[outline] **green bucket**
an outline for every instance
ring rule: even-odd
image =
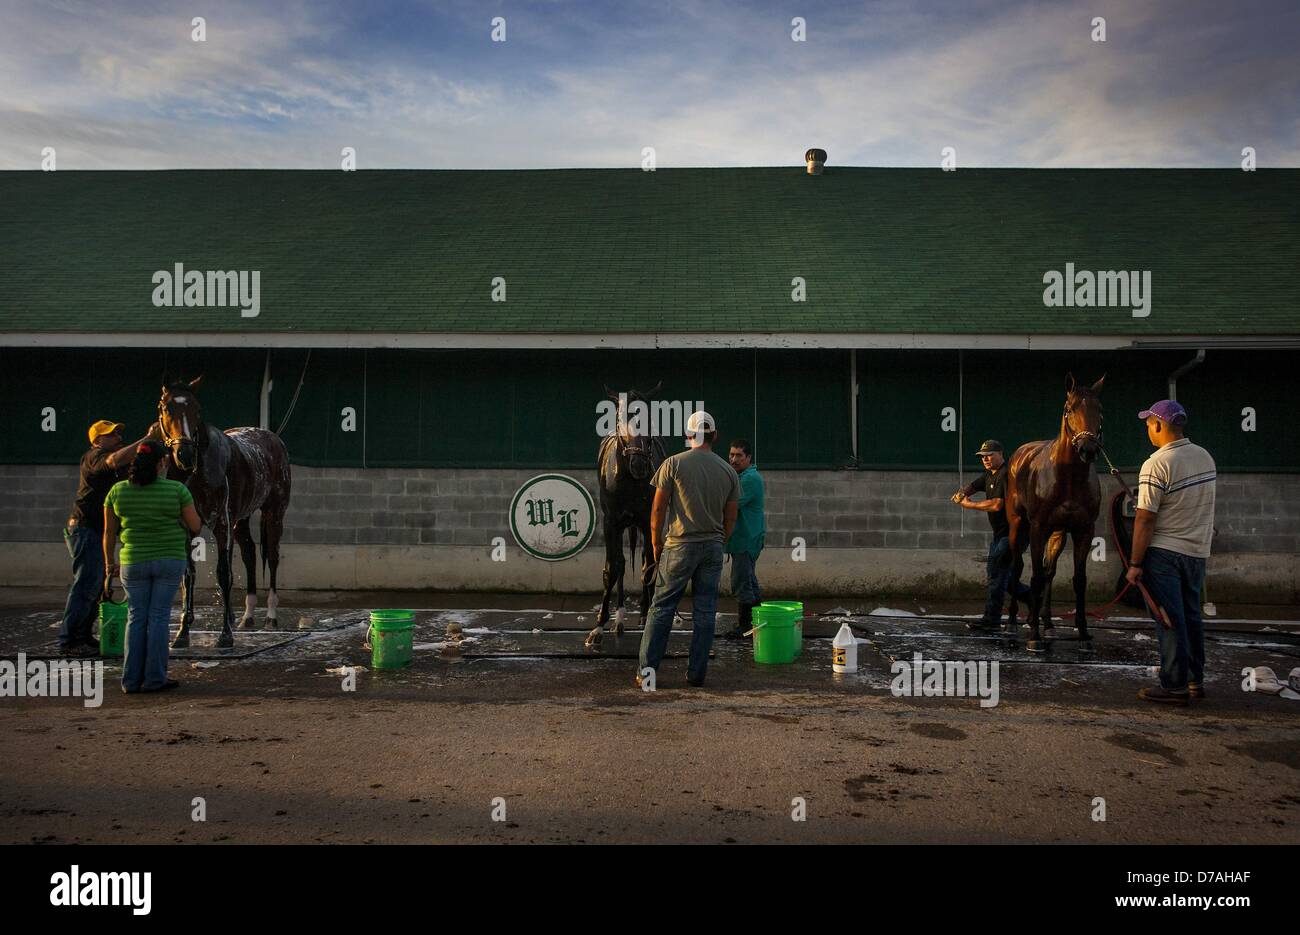
[[[99,641],[100,655],[106,657],[122,657],[124,653],[124,640],[128,614],[128,605],[126,601],[118,602],[103,599],[98,606]]]
[[[789,610],[765,603],[754,608],[754,661],[761,664],[788,664],[794,662],[795,652],[795,615]]]
[[[793,614],[794,618],[794,628],[792,636],[795,658],[799,657],[802,651],[803,631],[803,621],[804,611],[802,602],[792,601],[766,601],[759,606],[773,608]]]
[[[414,612],[410,610],[376,610],[371,613],[370,636],[372,651],[372,668],[377,669],[397,669],[411,664],[413,656],[413,638]]]

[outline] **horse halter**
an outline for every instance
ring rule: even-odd
[[[169,436],[165,424],[163,417],[166,412],[166,407],[163,399],[159,399],[157,410],[159,415],[158,424],[163,436],[163,442],[170,452],[173,460],[178,468],[184,471],[192,471],[197,464],[197,457],[195,465],[187,467],[181,463],[180,449],[186,442],[198,450],[198,438],[192,438],[187,435]],[[190,431],[186,420],[185,431]]]
[[[1069,441],[1076,449],[1091,439],[1100,449],[1102,445],[1102,432],[1095,433],[1085,430],[1075,432],[1071,427],[1069,417],[1073,411],[1071,404],[1067,401],[1063,408],[1064,426]]]
[[[629,471],[631,471],[634,460],[644,460],[648,468],[653,466],[652,444],[648,442],[642,445],[631,445],[629,438],[624,437],[620,432],[615,431],[616,461],[621,461],[627,464]],[[637,435],[630,438],[641,438]],[[636,477],[635,470],[632,476]]]

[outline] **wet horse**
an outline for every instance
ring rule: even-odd
[[[586,646],[600,646],[604,627],[609,621],[612,593],[617,588],[615,636],[623,634],[624,576],[623,532],[627,530],[631,554],[635,559],[639,532],[642,543],[642,591],[640,607],[643,622],[653,597],[656,569],[650,532],[650,521],[654,492],[650,480],[666,456],[662,443],[645,431],[639,431],[617,395],[605,387],[608,397],[620,403],[615,430],[602,440],[598,455],[597,474],[603,533],[606,552],[603,574],[603,598],[596,624],[586,639]],[[661,383],[648,392],[630,391],[626,397],[628,408],[633,401],[647,401],[662,387]]]
[[[247,596],[239,630],[255,629],[256,600],[256,552],[249,528],[250,515],[260,509],[260,532],[263,566],[269,570],[267,605],[267,627],[277,627],[277,574],[284,515],[289,503],[291,484],[289,457],[282,440],[272,432],[257,428],[235,428],[223,432],[205,423],[195,391],[201,382],[201,377],[186,383],[174,383],[163,387],[158,406],[160,429],[181,479],[193,495],[195,507],[204,524],[212,530],[218,551],[217,577],[223,603],[223,623],[217,646],[233,647],[231,594],[232,580],[231,565],[233,542],[238,542],[246,573]],[[172,646],[179,649],[189,645],[189,631],[193,621],[195,565],[190,555],[182,587],[182,622]]]
[[[1099,480],[1093,465],[1101,449],[1102,411],[1098,395],[1104,383],[1104,376],[1089,388],[1076,384],[1072,374],[1066,376],[1066,398],[1059,431],[1055,439],[1027,443],[1016,450],[1010,461],[1005,511],[1010,526],[1009,544],[1014,563],[1011,575],[1009,625],[1015,635],[1018,607],[1016,592],[1023,569],[1025,547],[1030,549],[1032,573],[1028,616],[1031,632],[1025,648],[1035,653],[1046,650],[1040,632],[1040,615],[1044,629],[1052,628],[1050,598],[1057,562],[1067,534],[1072,537],[1074,550],[1075,623],[1082,648],[1091,648],[1085,609],[1086,565],[1100,509]]]

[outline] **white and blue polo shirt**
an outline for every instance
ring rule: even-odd
[[[1164,445],[1152,454],[1143,465],[1139,475],[1137,507],[1157,515],[1151,546],[1199,558],[1208,558],[1210,554],[1215,504],[1216,464],[1206,450],[1184,438]]]

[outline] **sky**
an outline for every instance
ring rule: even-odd
[[[657,167],[792,165],[813,145],[828,150],[831,165],[936,166],[945,147],[955,147],[958,166],[1095,167],[1238,167],[1243,147],[1254,147],[1260,167],[1300,166],[1300,0],[1076,0],[1067,3],[996,0],[842,2],[713,0],[474,2],[180,0],[98,2],[0,0],[0,169],[40,169],[43,148],[54,147],[58,169],[339,168],[343,147],[355,149],[357,168],[486,168],[641,167],[644,146],[654,147]],[[505,18],[505,42],[492,42],[493,17]],[[205,19],[206,41],[193,41],[194,17]],[[796,16],[806,23],[806,41],[791,40]],[[1106,42],[1093,41],[1097,16],[1105,18]]]

